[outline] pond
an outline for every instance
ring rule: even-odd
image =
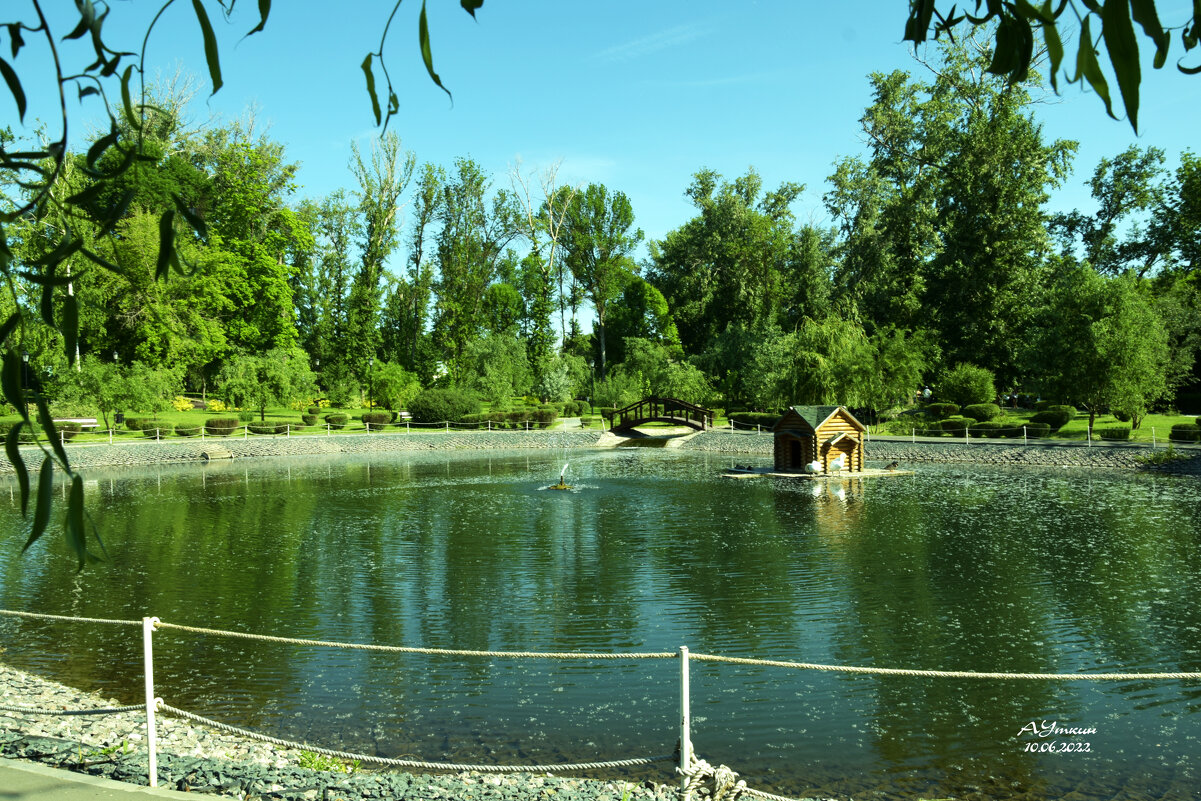
[[[1201,484],[1191,479],[1115,472],[919,465],[916,475],[825,484],[773,479],[722,480],[731,458],[636,448],[616,451],[450,453],[230,463],[88,474],[87,501],[107,546],[108,560],[79,574],[56,536],[23,555],[16,500],[0,501],[0,608],[105,618],[156,616],[174,623],[309,638],[436,648],[551,651],[676,651],[845,665],[1006,672],[1201,671]],[[693,742],[701,757],[735,768],[754,787],[793,795],[1039,799],[1067,795],[1080,799],[1190,798],[1201,783],[1201,683],[1193,681],[1070,683],[871,676],[693,662]],[[329,650],[163,631],[155,636],[157,690],[171,705],[278,736],[380,755],[477,762],[591,761],[671,753],[677,738],[678,661],[539,662]],[[134,704],[140,700],[141,642],[137,629],[0,621],[6,662]],[[1042,721],[1095,732],[1042,739],[1029,731]],[[1088,751],[1044,754],[1027,748],[1054,739]],[[566,461],[571,492],[547,491]],[[672,781],[668,769],[635,775]]]

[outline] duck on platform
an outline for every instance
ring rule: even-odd
[[[894,461],[887,465],[886,465],[885,469],[891,471],[896,470],[899,466],[899,461]]]
[[[830,472],[833,472],[845,470],[847,465],[846,454],[839,454],[839,457],[829,463],[829,468]]]

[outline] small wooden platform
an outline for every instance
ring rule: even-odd
[[[723,471],[720,477],[739,479],[762,477],[784,478],[814,481],[823,480],[847,480],[851,479],[915,475],[913,470],[892,470],[865,468],[864,470],[853,472],[842,471],[831,473],[816,474],[799,472],[782,472],[776,471],[772,468],[755,468],[750,470],[736,469]]]

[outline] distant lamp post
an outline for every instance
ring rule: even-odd
[[[29,354],[27,350],[23,350],[22,353],[23,368],[22,373],[22,391],[28,389],[28,372]]]
[[[369,380],[368,403],[368,408],[373,409],[373,404],[372,400],[373,396],[373,371],[374,359],[372,356],[369,360]]]

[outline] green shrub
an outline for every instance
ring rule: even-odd
[[[959,406],[953,403],[939,402],[937,403],[931,403],[926,406],[926,410],[928,415],[937,420],[945,419],[958,414],[960,410]]]
[[[179,423],[174,426],[174,433],[179,436],[186,437],[190,437],[199,436],[201,430],[200,426]]]
[[[1003,423],[988,421],[981,421],[975,423],[970,426],[970,434],[977,437],[998,438],[1002,436]]]
[[[962,412],[964,416],[969,417],[980,422],[984,422],[993,420],[1001,415],[1001,409],[996,403],[981,403],[979,404],[973,404],[963,407]]]
[[[310,414],[306,414],[301,416],[304,425],[309,426],[314,426],[318,424],[319,419],[320,419],[318,415]]]
[[[379,430],[392,421],[393,414],[389,411],[374,411],[372,412],[364,412],[361,416],[362,422],[372,430]]]
[[[55,424],[56,430],[63,441],[68,441],[74,438],[77,434],[81,432],[82,428],[81,424],[76,422],[60,422]]]
[[[238,412],[238,418],[241,423],[248,423],[254,421],[258,415],[253,411],[245,410]]]
[[[480,403],[474,396],[456,389],[424,389],[408,405],[408,410],[416,423],[435,423],[461,420],[465,415],[480,413]]]
[[[1120,422],[1128,422],[1132,419],[1132,415],[1128,412],[1120,410],[1113,410],[1113,417]]]
[[[127,417],[125,420],[125,425],[128,430],[133,431],[141,431],[142,429],[143,418]]]
[[[553,404],[544,404],[536,409],[535,417],[539,427],[544,429],[550,426],[558,416],[558,410]]]
[[[952,417],[944,419],[940,423],[940,427],[942,431],[955,435],[962,436],[967,429],[975,422],[971,418],[963,417]]]
[[[288,430],[288,424],[284,423],[277,423],[263,422],[253,423],[247,423],[247,429],[250,433],[260,435],[268,435],[285,434]]]
[[[997,396],[993,374],[990,370],[961,362],[941,376],[937,387],[938,397],[942,400],[957,404],[962,407],[967,405],[989,403],[993,401]]]
[[[1184,423],[1172,425],[1171,431],[1170,440],[1174,442],[1201,442],[1201,426],[1194,424]]]
[[[315,418],[319,417],[322,411],[322,409],[318,406],[312,406],[307,408],[307,414]]]
[[[1045,411],[1060,412],[1066,413],[1070,415],[1069,419],[1074,419],[1078,413],[1076,408],[1074,406],[1062,404],[1052,404],[1047,407]]]
[[[1033,405],[1034,410],[1037,412],[1045,411],[1051,404],[1051,402],[1047,400],[1038,400]]]
[[[1128,441],[1131,437],[1132,430],[1128,427],[1107,427],[1094,429],[1094,433],[1102,440]]]
[[[1037,424],[1046,424],[1051,430],[1058,430],[1068,423],[1075,416],[1062,409],[1049,409],[1039,412],[1031,417],[1030,422]]]
[[[142,433],[147,438],[156,439],[160,439],[173,433],[174,428],[171,424],[153,420],[146,420],[142,422]]]
[[[1051,432],[1051,426],[1043,422],[1028,422],[1024,427],[1027,438],[1044,438],[1049,436]]]
[[[303,419],[301,423],[292,422],[284,424],[285,429],[285,433],[290,432],[295,432],[304,430],[309,424],[303,422]]]
[[[762,428],[772,428],[780,418],[779,414],[759,412],[738,412],[728,414],[728,419],[734,423],[736,428],[740,426],[744,427],[752,427],[759,426]]]
[[[1023,428],[1020,422],[1010,420],[999,421],[1001,426],[998,436],[1006,438],[1021,438],[1023,435]]]
[[[235,429],[239,427],[239,421],[235,418],[210,418],[205,421],[205,433],[209,435],[220,436],[230,436]]]
[[[347,415],[342,413],[334,413],[325,415],[325,421],[328,425],[330,429],[337,430],[343,429],[346,425],[349,419]]]

